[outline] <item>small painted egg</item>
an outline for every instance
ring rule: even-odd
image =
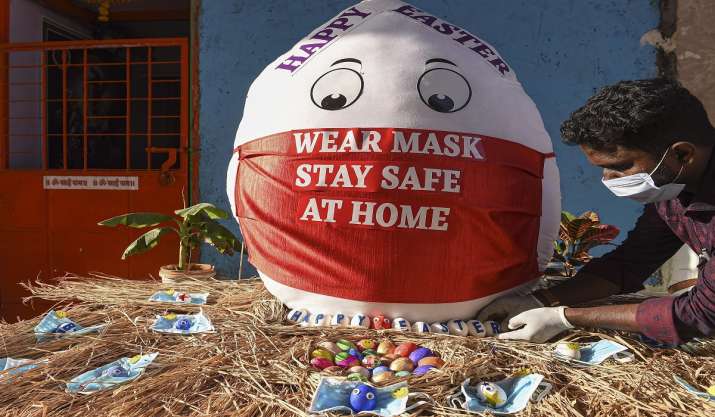
[[[346,327],[349,325],[350,321],[349,317],[343,313],[339,312],[335,314],[331,318],[330,322],[330,326],[335,327]]]
[[[478,399],[494,408],[502,407],[507,402],[507,396],[505,391],[501,387],[494,383],[490,382],[480,382],[476,388],[476,394]]]
[[[296,323],[300,323],[308,314],[306,310],[298,309],[294,309],[289,312],[287,316],[287,320]]]
[[[468,320],[467,325],[468,331],[470,336],[479,337],[486,337],[486,330],[483,324],[478,320]]]
[[[577,343],[563,342],[559,342],[556,346],[554,350],[554,354],[561,357],[569,359],[580,360],[581,356],[580,351],[580,345]]]
[[[409,331],[411,327],[410,322],[403,318],[395,318],[392,323],[392,328],[396,330],[403,331]]]
[[[379,357],[375,355],[366,355],[361,362],[365,367],[370,369],[374,368],[383,364],[383,360]]]
[[[360,366],[354,366],[348,369],[348,374],[354,374],[356,373],[362,375],[366,377],[369,377],[371,373],[369,370],[364,367]]]
[[[344,374],[345,372],[345,368],[338,366],[334,365],[326,368],[322,370],[322,373],[333,376],[340,376]]]
[[[77,327],[76,323],[70,322],[64,322],[66,323],[62,323],[55,329],[54,333],[70,333],[74,331]]]
[[[375,341],[370,339],[362,339],[356,343],[357,347],[362,351],[374,349],[378,346],[377,345]]]
[[[394,353],[398,355],[403,357],[407,357],[418,347],[415,343],[409,342],[404,342],[406,343],[402,343],[396,347]]]
[[[390,369],[393,371],[412,371],[415,367],[413,363],[409,358],[402,357],[394,360],[390,365]]]
[[[494,321],[486,321],[483,323],[486,331],[486,336],[489,337],[495,336],[499,334],[501,332],[501,328],[500,324]]]
[[[395,376],[394,372],[390,371],[386,371],[373,376],[371,380],[376,383],[381,383],[393,379]]]
[[[421,322],[415,322],[412,326],[412,330],[417,333],[431,333],[430,326],[428,323],[423,322],[419,321]]]
[[[354,412],[369,411],[374,410],[377,404],[377,397],[375,388],[365,384],[359,384],[351,393],[349,399],[350,405]]]
[[[444,366],[444,360],[438,357],[434,356],[428,356],[430,357],[425,357],[421,359],[418,363],[418,367],[421,366],[432,366],[435,368],[440,368]]]
[[[104,370],[101,374],[102,376],[107,377],[125,377],[129,376],[129,371],[123,367],[118,365],[116,365],[108,368]]]
[[[357,347],[353,343],[348,340],[345,339],[341,339],[336,342],[337,347],[342,351],[348,352],[351,349],[357,349]]]
[[[355,357],[359,360],[361,361],[362,360],[364,356],[359,350],[355,348],[352,348],[347,352],[351,355]]]
[[[316,313],[311,319],[311,325],[317,327],[324,327],[329,325],[330,323],[331,316],[329,314],[321,313]]]
[[[369,381],[369,377],[367,377],[359,373],[349,373],[346,379],[349,381],[360,382],[367,382]]]
[[[419,347],[413,351],[409,354],[409,359],[415,364],[416,364],[422,359],[426,357],[433,356],[434,354],[430,349],[423,347]]]
[[[310,362],[313,366],[321,370],[334,366],[333,362],[324,358],[312,358]]]
[[[412,375],[413,374],[409,371],[399,371],[395,373],[395,377],[401,378],[404,377],[408,377]]]
[[[193,324],[193,320],[185,317],[180,319],[176,321],[174,327],[179,330],[186,331],[190,330]]]
[[[390,319],[382,315],[379,315],[372,318],[372,328],[377,330],[384,329],[388,329],[391,327],[391,323]]]
[[[372,371],[372,375],[375,376],[385,372],[389,372],[390,370],[391,369],[386,366],[377,366],[379,367],[375,367]]]
[[[383,355],[381,358],[383,362],[387,365],[388,365],[395,360],[402,357],[394,353],[388,353],[390,354]]]
[[[332,361],[334,360],[334,354],[331,352],[327,350],[322,348],[319,348],[312,351],[311,356],[313,358],[319,357],[322,358]]]
[[[324,341],[319,343],[318,344],[319,347],[328,351],[334,354],[336,354],[342,350],[333,342],[328,341]]]
[[[469,331],[464,320],[450,320],[448,323],[449,332],[453,335],[464,336],[468,335]]]
[[[370,328],[371,322],[370,317],[360,313],[354,315],[351,320],[350,323],[350,327],[353,327],[366,329]]]
[[[413,370],[413,375],[417,376],[421,376],[434,369],[436,369],[434,366],[430,365],[426,365],[422,366],[419,366]]]
[[[336,360],[336,365],[341,366],[347,368],[355,366],[360,365],[361,362],[355,357],[353,356],[348,356],[347,358],[340,360]]]
[[[437,323],[432,323],[430,327],[432,333],[445,334],[449,334],[449,330],[448,323],[446,322],[435,322]]]
[[[379,344],[377,348],[377,353],[381,355],[387,354],[393,352],[395,348],[394,344],[388,340],[384,340],[379,343]]]

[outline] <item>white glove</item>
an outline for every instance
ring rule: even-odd
[[[512,294],[497,299],[493,301],[481,310],[479,312],[476,319],[483,322],[487,320],[493,320],[501,323],[505,323],[513,317],[525,311],[537,308],[545,307],[537,298],[530,294],[524,295],[516,295]]]
[[[523,340],[536,343],[543,343],[562,332],[575,327],[565,318],[565,313],[566,306],[560,306],[558,307],[548,307],[538,308],[526,311],[512,318],[508,324],[508,328],[513,331],[499,334],[498,339]]]

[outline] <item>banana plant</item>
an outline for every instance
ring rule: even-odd
[[[135,255],[147,252],[159,244],[161,237],[169,233],[176,233],[180,240],[178,269],[183,270],[188,270],[192,251],[202,243],[206,243],[212,246],[221,254],[231,255],[241,248],[241,242],[233,233],[220,224],[217,219],[227,219],[229,214],[209,203],[200,203],[189,207],[175,211],[173,216],[160,213],[145,212],[129,213],[110,218],[99,222],[99,226],[114,227],[121,225],[139,229],[152,227],[152,229],[144,233],[131,243],[123,252],[122,259]]]
[[[593,258],[588,252],[596,246],[609,244],[619,233],[619,229],[615,226],[600,223],[599,215],[592,211],[586,211],[578,217],[566,211],[562,211],[559,235],[559,240],[554,242],[554,253],[551,264],[558,263],[563,267],[559,270],[547,268],[547,274],[556,274],[564,276],[574,276],[577,267],[582,266]]]

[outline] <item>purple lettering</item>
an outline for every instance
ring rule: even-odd
[[[324,43],[320,43],[318,44],[309,44],[301,45],[299,49],[305,52],[308,56],[308,57],[312,55],[315,51],[319,49],[326,44]]]
[[[470,49],[476,52],[480,55],[485,58],[495,55],[494,51],[485,44],[484,43],[480,43],[476,46],[471,48]]]
[[[413,16],[412,12],[417,12],[421,11],[417,9],[410,5],[406,5],[392,11],[394,11],[400,13],[406,16],[412,17]]]
[[[365,13],[361,12],[354,7],[349,8],[347,11],[340,15],[340,17],[343,17],[358,16],[364,19],[365,18],[371,14],[369,13]]]
[[[336,29],[345,31],[354,25],[348,25],[349,19],[345,17],[340,17],[332,22],[326,27],[329,28],[334,28]]]
[[[436,17],[428,15],[422,15],[420,16],[413,16],[413,19],[416,20],[420,21],[425,24],[429,26],[431,26],[437,19]]]
[[[455,39],[454,40],[462,44],[465,44],[467,41],[472,40],[476,40],[476,38],[463,30],[458,33],[465,35],[465,36]]]
[[[440,24],[442,25],[434,26],[433,28],[440,33],[447,35],[449,35],[460,29],[459,27],[450,24],[444,23]]]
[[[333,32],[333,30],[331,29],[326,28],[318,32],[313,36],[312,35],[311,39],[324,40],[326,44],[338,36],[336,35],[330,36]]]
[[[291,73],[297,69],[306,59],[305,57],[295,56],[297,55],[292,55],[276,67],[276,69],[280,69],[289,70]]]
[[[489,61],[489,62],[497,68],[501,74],[505,74],[505,73],[510,71],[510,70],[506,63],[500,58],[496,58],[496,59]]]

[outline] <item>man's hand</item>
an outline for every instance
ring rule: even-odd
[[[499,334],[497,338],[502,339],[523,340],[536,343],[543,343],[562,332],[575,327],[566,319],[565,312],[567,307],[562,306],[558,307],[545,307],[533,309],[523,312],[509,320],[508,327],[512,331]]]
[[[537,308],[543,307],[542,303],[532,295],[508,295],[495,300],[478,312],[477,319],[483,322],[489,320],[505,323],[514,316],[525,311]]]

